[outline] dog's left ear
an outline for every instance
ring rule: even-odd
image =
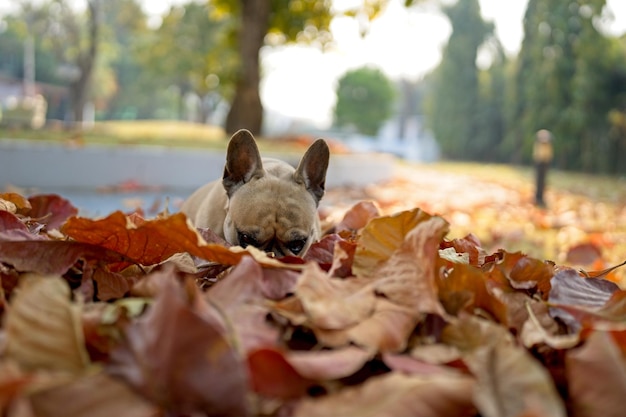
[[[301,160],[294,174],[295,183],[304,184],[306,188],[314,197],[318,204],[324,194],[325,188],[325,179],[329,161],[330,153],[329,148],[325,141],[321,139],[317,139],[308,149]]]

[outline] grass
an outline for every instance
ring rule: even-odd
[[[38,130],[11,129],[0,126],[0,138],[40,141],[44,141],[75,146],[94,145],[111,146],[159,146],[183,148],[212,149],[221,150],[225,152],[229,137],[221,127],[181,121],[169,120],[137,120],[135,121],[108,121],[96,122],[93,128],[80,131],[65,129],[60,125]],[[268,138],[257,136],[259,146],[261,153],[270,152],[274,154],[281,154],[294,152],[303,153],[304,145],[295,141],[272,140]]]
[[[548,187],[562,191],[586,197],[592,200],[621,205],[626,204],[626,177],[620,177],[582,173],[552,169],[548,175]],[[528,166],[519,166],[503,164],[491,164],[464,162],[439,162],[428,166],[433,169],[448,172],[470,175],[480,179],[496,183],[522,187],[534,183],[534,175],[533,168]]]
[[[122,145],[144,145],[190,147],[225,147],[227,136],[223,129],[218,127],[179,121],[150,121],[122,121],[96,122],[93,128],[80,131],[65,129],[61,126],[54,126],[50,128],[38,130],[28,130],[0,128],[0,137],[6,138],[68,143],[94,144],[115,146]]]

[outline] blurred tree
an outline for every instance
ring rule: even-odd
[[[244,127],[256,133],[260,132],[262,123],[263,109],[259,94],[260,69],[259,64],[259,51],[268,38],[273,45],[290,42],[315,43],[323,46],[331,41],[329,26],[333,17],[338,14],[354,17],[359,21],[362,35],[367,31],[367,23],[378,16],[389,0],[361,0],[362,4],[347,10],[337,11],[333,10],[331,0],[211,0],[210,3],[216,5],[219,12],[235,15],[240,18],[236,39],[240,60],[240,69],[238,73],[235,92],[226,122],[226,131],[231,132]],[[421,0],[404,0],[405,5],[409,6]]]
[[[507,83],[510,64],[499,41],[494,37],[489,40],[492,61],[488,69],[479,71],[479,103],[475,112],[477,127],[477,135],[472,141],[471,149],[472,159],[483,161],[501,161],[505,159],[508,163],[509,158],[502,158],[501,145],[506,134],[507,126],[507,93],[509,89]]]
[[[200,98],[196,121],[204,122],[211,111],[211,95],[232,98],[235,76],[239,62],[237,53],[232,47],[234,19],[229,15],[218,13],[212,4],[191,2],[183,5],[172,7],[168,14],[164,16],[162,24],[155,32],[152,40],[138,51],[148,73],[160,79],[162,83],[175,89],[179,97],[179,118],[182,114],[182,99],[188,93],[193,93]]]
[[[554,133],[555,161],[560,168],[594,171],[615,171],[620,168],[614,163],[609,165],[610,154],[618,150],[610,134],[609,116],[613,108],[623,108],[624,102],[624,53],[623,49],[617,55],[612,49],[612,42],[597,29],[597,24],[605,6],[605,0],[559,0],[548,3],[540,0],[529,0],[524,20],[525,35],[519,55],[515,83],[515,95],[513,115],[513,128],[507,138],[506,146],[518,154],[515,160],[529,161],[533,133],[542,128],[550,129]]]
[[[108,91],[96,92],[95,97],[98,101],[98,108],[103,118],[110,119],[148,118],[152,116],[151,110],[155,108],[157,100],[156,92],[161,90],[161,86],[151,77],[147,76],[148,72],[139,60],[140,52],[151,35],[151,31],[147,24],[147,17],[143,11],[138,0],[108,0],[101,3],[101,21],[102,25],[101,52],[95,76],[98,81],[96,85],[109,85]]]
[[[429,121],[444,155],[450,158],[476,158],[482,151],[481,147],[474,145],[479,133],[479,123],[476,114],[480,107],[478,69],[476,63],[478,49],[493,32],[493,25],[482,20],[478,0],[459,0],[456,4],[442,8],[452,24],[452,33],[443,52],[442,60],[436,71],[430,106]]]
[[[86,11],[81,12],[76,9],[74,3],[67,0],[50,0],[39,2],[27,0],[21,0],[20,4],[25,30],[33,34],[40,40],[43,47],[53,52],[59,63],[69,70],[64,73],[68,80],[71,100],[72,112],[74,122],[83,122],[83,112],[88,96],[99,47],[99,38],[100,24],[99,20],[100,0],[86,0]]]
[[[22,16],[6,16],[3,21],[3,30],[0,30],[0,73],[16,78],[22,78],[24,75],[24,45],[25,39],[28,33],[28,29]],[[60,83],[57,73],[57,69],[58,63],[54,55],[48,50],[42,48],[41,42],[35,42],[36,72],[35,77],[39,82],[56,83]]]
[[[334,113],[335,119],[334,123],[338,126],[353,126],[361,133],[372,136],[376,135],[382,124],[391,114],[395,92],[394,86],[391,82],[379,69],[365,67],[348,72],[339,79],[337,90],[337,101]]]
[[[317,37],[321,40],[329,39],[328,30],[331,18],[331,0],[212,0],[220,13],[237,15],[240,19],[235,38],[240,59],[240,63],[234,95],[226,122],[226,130],[231,133],[244,127],[257,134],[261,130],[263,111],[259,90],[260,75],[259,54],[268,33],[272,33],[275,42],[289,42],[311,40]]]

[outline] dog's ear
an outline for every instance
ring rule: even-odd
[[[264,174],[261,157],[253,135],[248,130],[242,129],[234,134],[229,142],[226,159],[222,183],[229,196],[240,186],[254,178],[261,178]]]
[[[295,183],[304,184],[306,188],[314,197],[318,204],[324,194],[325,188],[325,179],[328,166],[330,153],[329,148],[325,141],[321,139],[317,139],[309,148],[304,155],[297,168],[294,174]]]

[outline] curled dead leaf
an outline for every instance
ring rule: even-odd
[[[421,416],[425,417],[470,416],[475,415],[475,409],[472,403],[472,391],[475,383],[471,377],[442,375],[428,376],[412,376],[404,375],[398,372],[391,372],[384,375],[370,378],[364,383],[358,386],[345,388],[335,393],[319,398],[307,398],[297,403],[294,415],[303,417],[332,416],[342,417],[355,416],[367,417],[394,416]]]
[[[14,214],[16,213],[17,209],[16,205],[13,202],[5,200],[1,198],[0,199],[0,211],[5,211]]]
[[[12,213],[26,214],[30,211],[32,207],[30,202],[28,199],[17,193],[11,192],[6,193],[0,193],[0,206],[2,206],[2,202],[9,202],[15,207],[15,211]]]
[[[47,229],[57,229],[69,218],[78,214],[78,209],[70,203],[67,199],[55,194],[43,194],[31,196],[28,200],[32,208],[28,211],[29,217],[36,219],[41,223],[46,225]]]
[[[534,415],[562,417],[566,416],[565,406],[555,387],[549,372],[524,349],[514,344],[512,336],[505,328],[497,324],[473,317],[466,317],[444,329],[443,341],[461,349],[463,360],[477,380],[474,401],[481,414],[487,417],[516,417],[522,415]]]
[[[353,326],[369,317],[374,311],[376,299],[371,283],[363,280],[331,278],[314,263],[309,263],[299,278],[295,291],[310,322],[313,327],[324,329],[343,329]]]
[[[252,247],[244,249],[240,247],[227,247],[217,244],[207,244],[199,233],[191,224],[183,213],[177,213],[173,215],[152,220],[146,220],[137,216],[127,216],[118,211],[103,219],[95,220],[87,218],[75,217],[68,220],[61,228],[61,232],[77,241],[103,247],[120,253],[137,263],[144,265],[153,265],[163,262],[175,254],[185,252],[203,259],[225,265],[235,265],[245,256],[252,256],[258,261],[269,266],[280,267],[286,267],[283,263],[270,257],[264,252]],[[298,265],[291,265],[290,268],[298,269]]]
[[[421,222],[428,220],[432,216],[418,208],[408,211],[404,211],[391,216],[385,216],[372,219],[362,231],[358,242],[352,269],[356,276],[370,276],[377,269],[378,265],[388,259],[402,244],[406,235],[416,226]]]
[[[20,286],[13,299],[6,317],[5,326],[7,337],[5,351],[6,356],[14,359],[28,369],[42,368],[64,370],[74,372],[82,371],[90,362],[85,346],[81,323],[80,306],[70,301],[70,289],[66,281],[60,277],[30,275],[21,277]]]
[[[231,343],[231,339],[223,323],[217,319],[218,314],[200,298],[194,286],[187,287],[188,280],[180,284],[176,277],[176,271],[170,269],[159,272],[163,275],[171,274],[170,279],[165,279],[155,300],[146,313],[124,328],[124,343],[111,352],[107,370],[111,374],[121,378],[156,404],[173,413],[187,414],[204,413],[211,415],[242,416],[249,414],[249,404],[246,396],[248,383],[247,374],[243,360]]]

